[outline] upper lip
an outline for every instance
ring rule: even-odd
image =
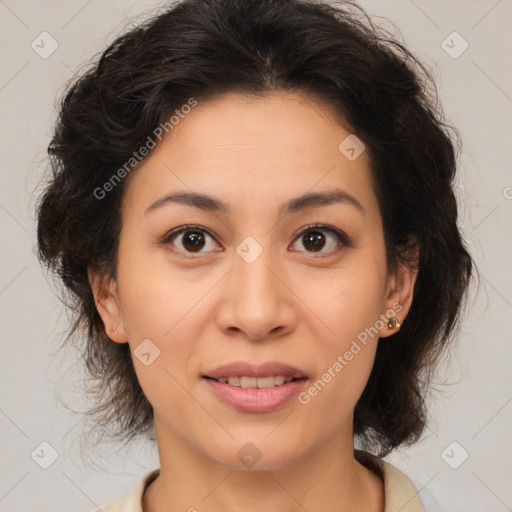
[[[307,377],[306,374],[297,368],[280,362],[268,362],[257,365],[246,362],[232,362],[218,367],[204,374],[203,376],[215,379],[239,376],[259,377],[276,376],[281,376],[290,377],[298,379]]]

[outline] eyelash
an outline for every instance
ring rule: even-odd
[[[346,248],[353,247],[352,241],[346,234],[330,225],[322,224],[312,224],[306,226],[298,233],[294,235],[294,241],[309,231],[327,231],[333,234],[336,238],[339,246],[333,251],[326,253],[316,253],[305,251],[311,254],[320,254],[314,257],[328,257],[341,250],[340,245]],[[172,239],[177,236],[188,231],[196,231],[201,233],[205,233],[218,243],[213,235],[206,229],[196,225],[185,225],[166,234],[159,244],[163,246],[169,245]],[[195,258],[195,255],[200,253],[190,253],[172,248],[172,251],[180,254],[187,258]],[[298,252],[305,252],[303,251],[295,251]]]

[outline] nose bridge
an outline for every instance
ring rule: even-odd
[[[235,282],[235,295],[237,299],[237,305],[244,308],[247,307],[256,313],[259,311],[270,310],[276,307],[281,290],[279,290],[279,284],[270,269],[273,265],[273,259],[270,250],[262,250],[260,254],[256,256],[254,260],[246,258],[242,255],[235,264],[235,266],[232,278]],[[249,256],[255,247],[249,247]],[[243,245],[236,251],[240,253],[243,249]]]
[[[275,256],[268,250],[258,249],[253,240],[246,240],[247,246],[242,242],[237,249],[234,265],[229,278],[230,279],[227,296],[224,297],[224,304],[218,319],[223,329],[234,329],[244,331],[247,336],[254,339],[261,339],[277,328],[289,327],[293,319],[289,302],[286,296],[286,288],[274,274],[279,272]]]

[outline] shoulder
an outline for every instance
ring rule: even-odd
[[[106,506],[104,506],[94,512],[142,512],[142,496],[147,486],[159,475],[160,469],[155,469],[144,475],[136,485],[126,494],[120,498]]]
[[[362,464],[380,475],[383,480],[384,485],[385,507],[385,512],[425,512],[423,505],[418,492],[415,486],[409,477],[392,464],[367,452],[356,450],[355,455],[356,459]]]
[[[385,495],[385,512],[393,512],[397,511],[406,512],[425,512],[418,493],[412,481],[406,475],[393,465],[381,459],[379,462],[383,470]]]

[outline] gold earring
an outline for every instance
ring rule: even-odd
[[[399,330],[401,325],[397,318],[394,316],[390,318],[388,322],[388,327],[391,329],[395,329]]]

